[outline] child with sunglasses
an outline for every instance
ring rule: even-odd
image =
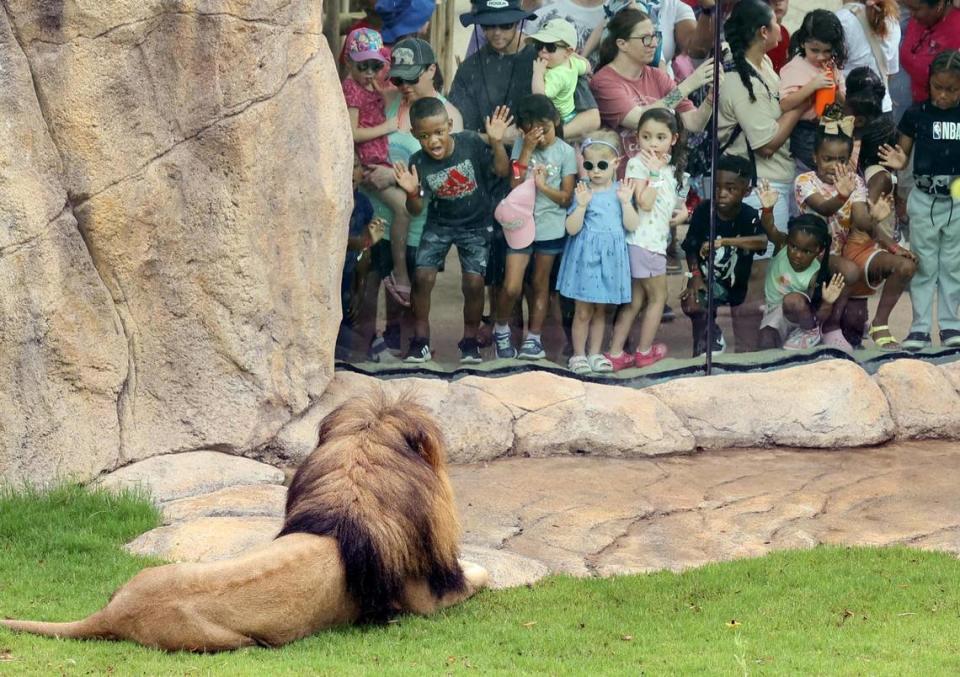
[[[360,28],[351,32],[346,41],[348,74],[341,84],[348,109],[356,150],[366,171],[377,166],[392,167],[389,160],[388,135],[398,129],[397,118],[387,119],[385,112],[385,99],[377,81],[378,74],[388,63],[382,52],[383,44],[380,34],[370,28]],[[410,219],[405,206],[406,195],[395,183],[379,189],[367,182],[364,187],[375,194],[392,212],[390,241],[393,246],[393,270],[384,281],[385,288],[397,302],[404,306],[410,306],[411,284],[404,255]]]
[[[576,28],[569,22],[561,18],[556,18],[546,23],[531,39],[533,46],[537,53],[537,58],[533,64],[533,73],[531,87],[533,94],[544,94],[552,101],[564,123],[570,122],[576,115],[574,96],[579,77],[587,73],[589,67],[587,61],[575,53],[577,38]]]
[[[633,202],[633,182],[629,179],[618,183],[616,175],[621,158],[619,135],[611,130],[601,130],[581,143],[587,180],[578,184],[564,224],[568,235],[559,270],[557,288],[563,296],[575,300],[575,309],[572,327],[573,354],[568,361],[569,370],[578,374],[611,372],[613,368],[610,360],[601,353],[608,306],[628,303],[631,299],[630,268],[625,233],[636,229],[641,219]]]

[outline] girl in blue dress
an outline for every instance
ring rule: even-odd
[[[582,143],[583,165],[588,179],[578,184],[565,223],[568,235],[559,271],[557,289],[563,295],[576,301],[572,330],[573,354],[568,363],[570,370],[577,374],[612,372],[612,364],[601,352],[608,305],[620,305],[631,300],[631,279],[625,232],[636,230],[640,217],[632,201],[634,183],[629,179],[619,183],[614,179],[621,159],[619,137],[615,132],[601,132]]]

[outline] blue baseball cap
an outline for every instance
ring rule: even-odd
[[[425,23],[430,20],[436,7],[436,0],[377,0],[375,10],[382,20],[382,37],[386,43],[392,44],[401,37],[417,33]]]

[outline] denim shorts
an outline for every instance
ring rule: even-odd
[[[507,254],[522,254],[529,255],[536,253],[545,255],[556,256],[562,253],[565,245],[566,237],[562,237],[556,239],[535,241],[525,248],[517,249],[508,246]]]
[[[485,276],[489,253],[490,227],[471,224],[464,226],[448,226],[427,222],[424,227],[416,259],[417,268],[428,268],[441,269],[451,247],[456,245],[462,272]]]

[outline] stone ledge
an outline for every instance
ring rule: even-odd
[[[315,447],[320,420],[339,404],[378,385],[391,394],[413,389],[426,407],[437,415],[447,439],[450,463],[478,462],[508,456],[532,457],[580,454],[614,457],[634,457],[690,453],[700,449],[785,446],[815,448],[835,448],[877,445],[889,440],[931,437],[960,438],[960,361],[941,365],[909,359],[887,363],[874,378],[851,360],[828,360],[774,371],[685,378],[638,389],[586,382],[538,370],[498,378],[469,376],[452,381],[418,378],[380,379],[351,372],[337,372],[326,391],[309,410],[283,428],[272,444],[260,450],[259,457],[269,462],[299,462]],[[930,399],[931,405],[919,404],[922,398]]]

